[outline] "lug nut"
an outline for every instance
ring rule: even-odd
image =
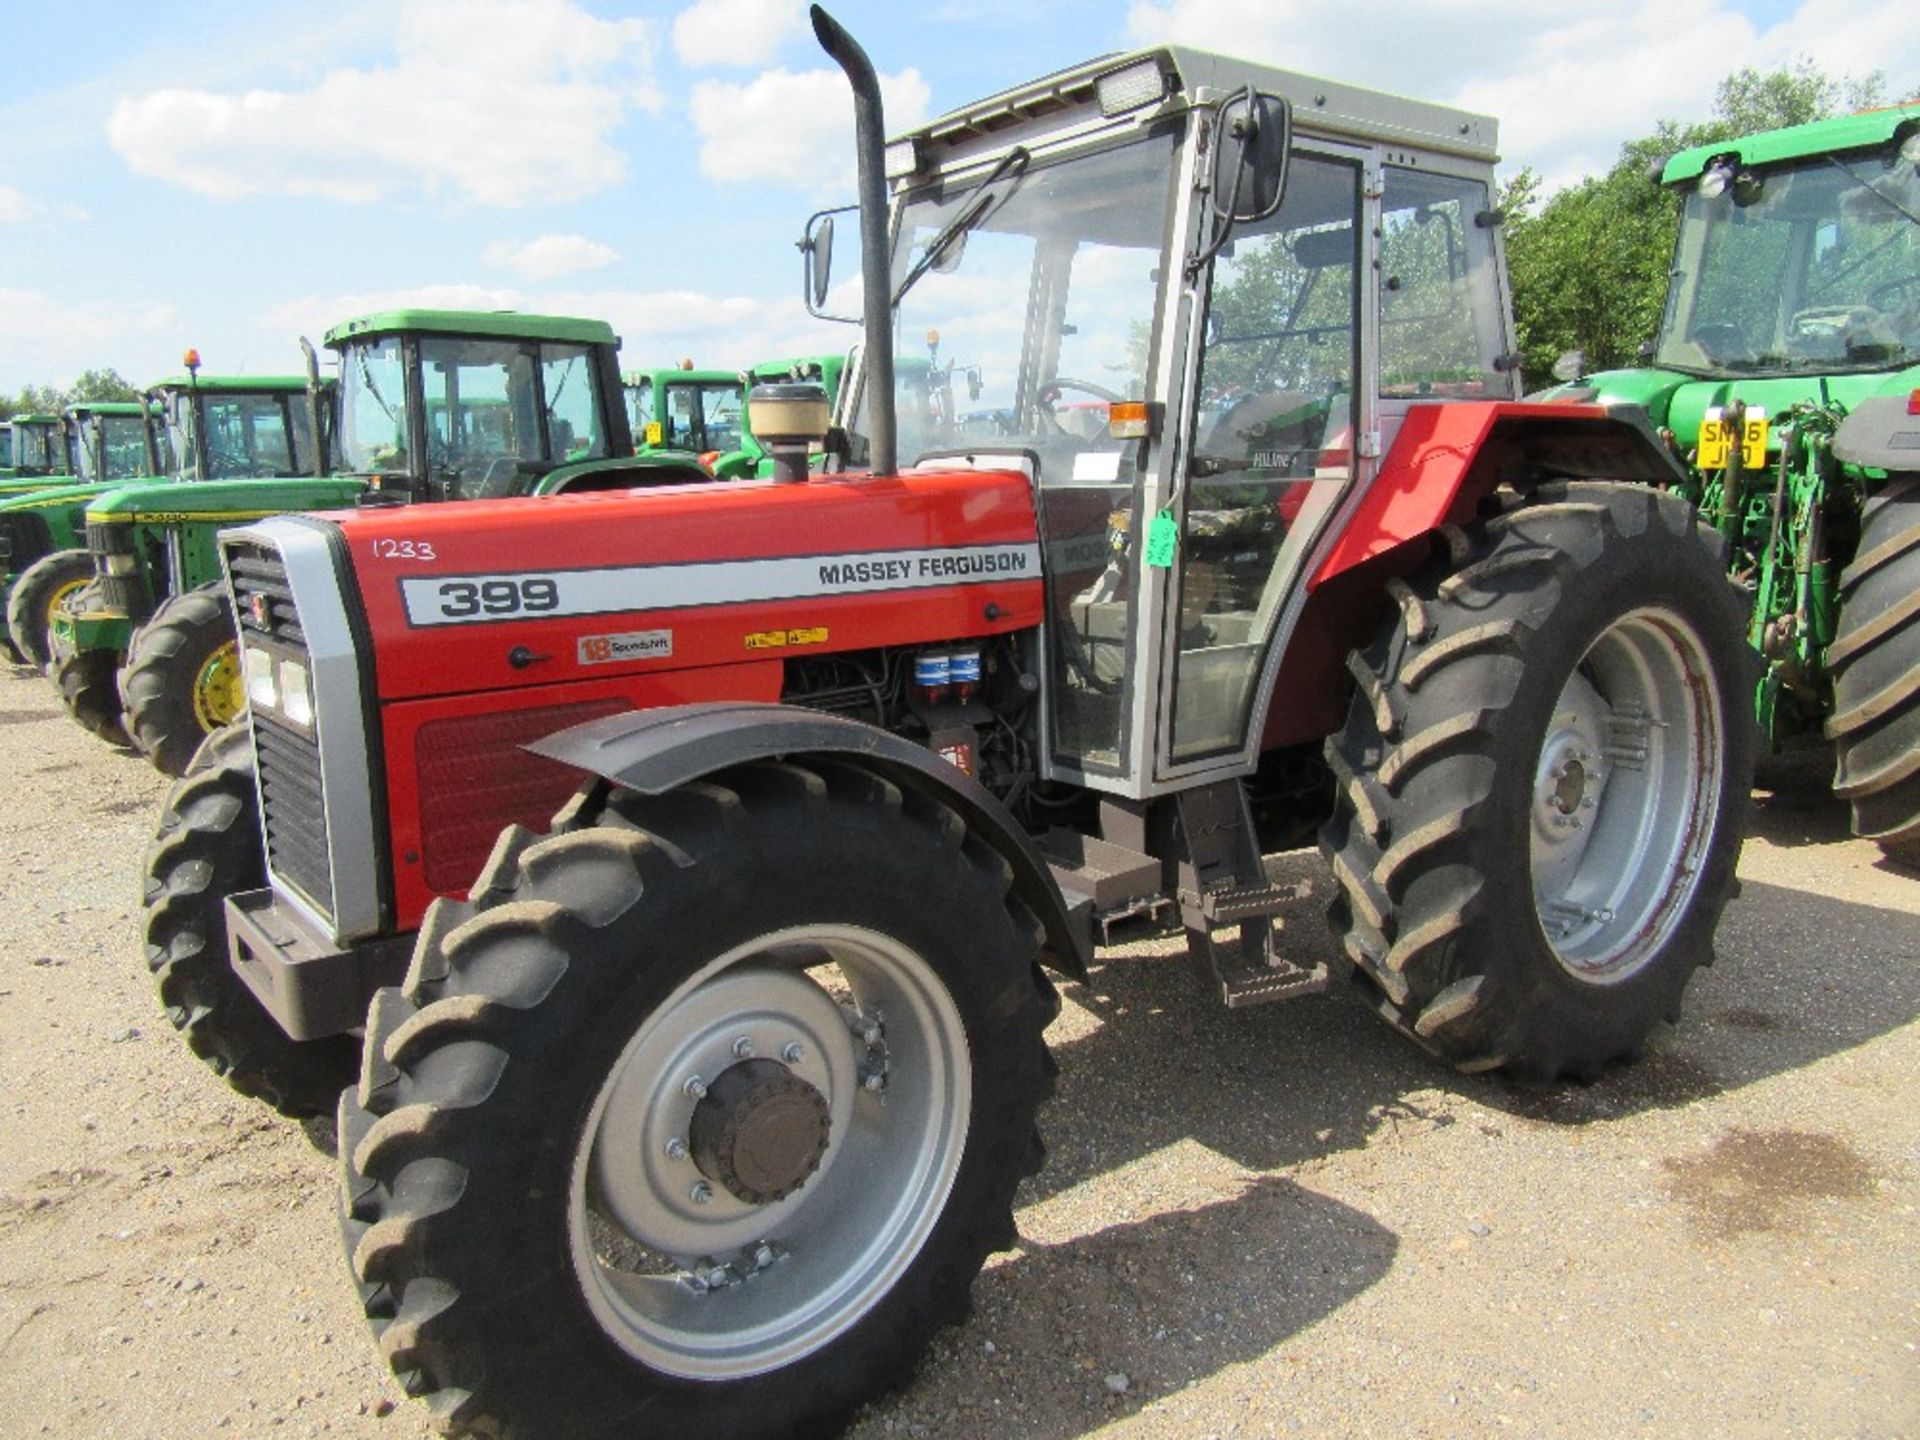
[[[726,1287],[729,1278],[728,1273],[724,1267],[715,1267],[708,1271],[706,1277],[709,1287],[713,1289],[720,1289]]]
[[[735,1058],[744,1060],[753,1056],[756,1051],[751,1038],[743,1035],[737,1038],[732,1044],[732,1053]]]
[[[774,1262],[775,1256],[773,1249],[769,1245],[762,1243],[755,1249],[754,1260],[756,1267],[763,1269],[767,1268]]]
[[[704,1099],[708,1092],[706,1085],[700,1076],[694,1075],[687,1078],[682,1087],[684,1094],[695,1100]]]
[[[798,1064],[804,1057],[803,1047],[797,1042],[790,1042],[783,1049],[781,1053],[784,1061],[790,1065]]]
[[[668,1139],[665,1144],[664,1149],[666,1156],[670,1159],[676,1161],[684,1160],[688,1154],[688,1147],[682,1139],[676,1136]]]
[[[884,1088],[886,1082],[884,1072],[876,1070],[865,1076],[862,1082],[863,1088],[870,1092],[876,1092]]]
[[[710,1203],[713,1193],[711,1185],[704,1180],[695,1183],[690,1190],[690,1198],[695,1205],[704,1205]]]

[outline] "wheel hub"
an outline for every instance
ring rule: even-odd
[[[755,1206],[779,1201],[800,1187],[818,1168],[826,1152],[831,1131],[831,1115],[827,1101],[818,1089],[782,1064],[771,1060],[745,1059],[719,1075],[695,1107],[689,1134],[692,1158],[700,1171],[740,1200]]]

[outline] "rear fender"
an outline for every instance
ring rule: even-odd
[[[1087,958],[1058,886],[1037,848],[997,798],[964,773],[919,745],[871,726],[798,707],[759,703],[717,703],[656,708],[624,713],[569,728],[524,747],[533,753],[566,764],[643,794],[658,795],[731,766],[754,760],[823,753],[868,769],[906,790],[929,796],[956,812],[974,834],[993,847],[1011,867],[1014,892],[1040,919],[1046,933],[1046,964],[1067,977],[1085,981]]]
[[[1481,501],[1502,483],[1523,491],[1552,479],[1612,479],[1663,485],[1685,485],[1689,476],[1638,407],[1571,403],[1459,402],[1416,406],[1410,410],[1375,479],[1345,529],[1308,584],[1311,590],[1352,568],[1406,546],[1425,543],[1443,524],[1463,524],[1472,519]]]

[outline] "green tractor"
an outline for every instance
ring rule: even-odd
[[[540,315],[409,310],[365,316],[338,326],[324,338],[339,364],[330,474],[297,475],[307,467],[297,452],[284,472],[261,462],[225,432],[207,425],[181,442],[196,449],[205,479],[187,497],[165,485],[125,485],[95,499],[84,516],[95,584],[51,622],[55,675],[77,720],[109,739],[122,733],[161,770],[179,775],[205,736],[236,718],[246,698],[215,540],[221,529],[281,513],[377,505],[556,494],[709,478],[683,456],[635,457],[619,390],[616,335],[602,322]],[[395,554],[351,557],[354,563],[377,564]],[[252,467],[232,471],[222,461],[246,458]]]
[[[1836,747],[1835,793],[1851,804],[1853,829],[1902,864],[1920,865],[1920,102],[1802,125],[1680,151],[1667,161],[1659,179],[1682,195],[1682,213],[1664,320],[1645,367],[1579,376],[1577,355],[1555,367],[1564,383],[1536,399],[1591,399],[1643,407],[1689,468],[1688,497],[1731,544],[1734,575],[1751,599],[1749,639],[1766,663],[1756,695],[1756,717],[1772,745],[1821,728]]]
[[[70,463],[64,427],[60,416],[42,413],[20,413],[8,418],[9,441],[4,468],[0,468],[0,496],[21,493],[45,485],[46,477],[70,473]]]
[[[758,363],[745,372],[697,371],[689,367],[632,372],[624,377],[634,433],[642,453],[672,451],[698,457],[715,478],[732,479],[772,475],[773,459],[753,433],[750,422],[751,388],[757,384],[802,382],[821,385],[831,405],[837,395],[845,356],[831,354]]]
[[[7,647],[16,659],[44,667],[50,660],[46,631],[53,615],[73,599],[92,576],[84,550],[78,549],[80,517],[87,501],[115,485],[165,468],[166,443],[158,434],[147,402],[78,402],[68,408],[57,429],[45,426],[45,446],[59,451],[63,472],[12,481],[10,497],[0,500],[0,594],[6,607]],[[49,450],[36,448],[35,460],[46,459]]]

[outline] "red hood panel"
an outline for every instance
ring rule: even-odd
[[[961,472],[787,483],[739,482],[638,491],[366,510],[337,517],[374,637],[382,700],[492,690],[776,659],[786,655],[941,641],[1018,630],[1039,623],[1042,605],[1037,531],[1028,481],[1018,473]]]

